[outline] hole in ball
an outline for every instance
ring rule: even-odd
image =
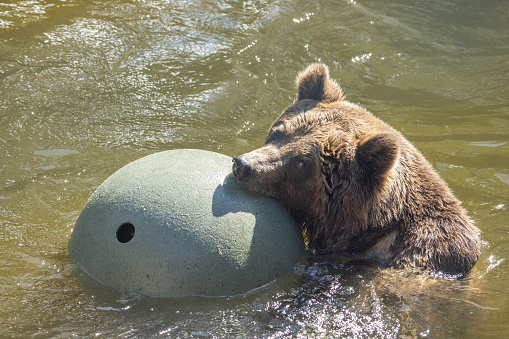
[[[118,227],[116,234],[117,238],[118,241],[122,243],[126,243],[130,241],[134,236],[135,232],[135,228],[133,224],[129,223],[124,223]]]

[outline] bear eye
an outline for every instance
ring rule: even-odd
[[[286,169],[286,173],[288,177],[292,182],[297,183],[303,183],[313,179],[314,177],[315,166],[314,165],[313,159],[308,158],[301,156],[296,156],[289,160],[285,167]]]
[[[280,140],[284,135],[284,133],[282,130],[278,129],[274,130],[268,135],[267,142],[272,142]]]
[[[305,162],[301,161],[297,161],[296,163],[296,167],[299,169],[303,169],[308,165]]]
[[[300,158],[295,158],[290,161],[291,167],[296,170],[301,172],[303,171],[307,171],[310,167],[310,162],[305,159],[298,157]]]

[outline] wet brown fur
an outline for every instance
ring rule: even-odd
[[[420,267],[450,273],[464,273],[470,270],[480,255],[479,232],[446,184],[432,168],[419,151],[398,132],[361,107],[344,100],[340,87],[329,76],[326,66],[314,63],[297,77],[297,99],[272,125],[263,147],[244,155],[253,169],[249,178],[239,178],[238,183],[250,192],[274,197],[286,206],[307,232],[311,247],[320,250],[332,250],[374,260],[393,267]]]

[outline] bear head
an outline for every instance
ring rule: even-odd
[[[328,69],[323,64],[313,64],[297,76],[297,95],[294,103],[283,112],[271,126],[263,147],[234,158],[233,174],[240,186],[253,193],[273,197],[283,204],[304,228],[311,246],[324,249],[339,246],[346,233],[351,235],[360,234],[369,226],[373,208],[380,205],[380,198],[391,186],[391,174],[398,163],[402,140],[400,134],[362,108],[345,100],[337,83],[329,77]]]

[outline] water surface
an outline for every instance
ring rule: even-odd
[[[347,337],[509,337],[509,246],[506,239],[509,235],[509,4],[502,0],[318,1],[289,0],[249,1],[205,0],[143,1],[26,0],[0,4],[0,306],[0,337]],[[294,274],[246,295],[227,298],[187,298],[156,300],[135,295],[121,295],[101,287],[75,271],[65,252],[75,221],[90,195],[113,171],[142,156],[174,148],[199,148],[234,156],[261,146],[271,122],[294,100],[294,77],[310,63],[318,60],[329,65],[331,76],[338,79],[348,99],[365,107],[403,133],[422,151],[457,195],[482,232],[484,243],[480,260],[466,279],[451,281],[409,271],[387,270],[335,256],[311,258],[309,264],[297,266]]]

